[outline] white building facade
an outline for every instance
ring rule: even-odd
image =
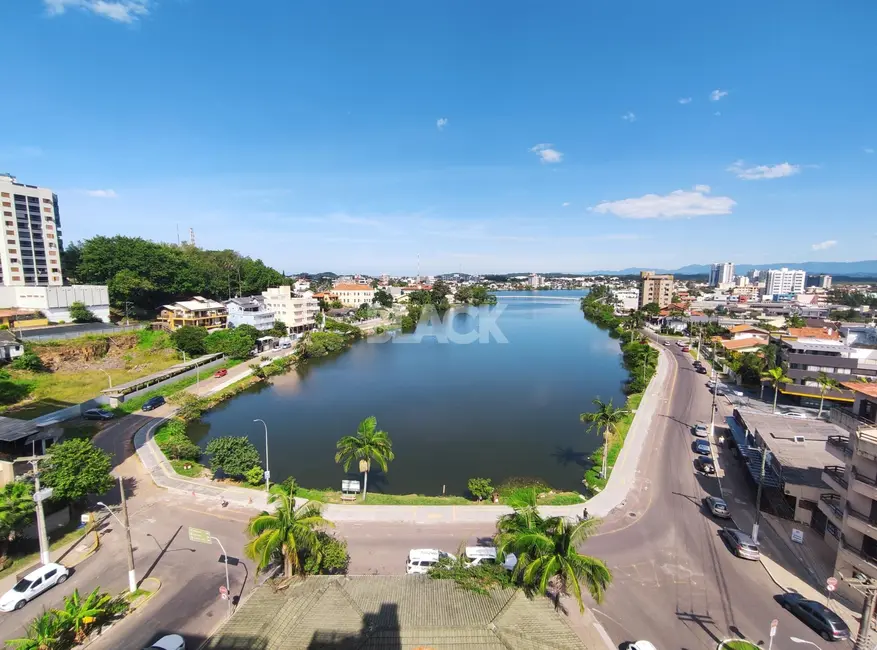
[[[52,286],[48,287],[28,286],[0,286],[0,305],[7,306],[13,305],[21,309],[31,309],[41,311],[49,321],[54,323],[73,322],[69,310],[73,302],[83,303],[97,318],[104,322],[110,322],[110,309],[107,285],[75,285],[73,286]]]
[[[709,286],[716,287],[725,284],[729,284],[733,282],[734,278],[734,267],[733,263],[727,262],[715,263],[711,265],[709,280]]]
[[[228,313],[228,327],[237,327],[241,325],[250,325],[261,331],[266,331],[272,329],[275,319],[275,313],[266,305],[264,296],[250,296],[252,297],[234,298],[224,302]]]
[[[290,286],[281,286],[266,289],[262,294],[265,307],[273,313],[273,319],[282,322],[292,330],[298,332],[314,328],[319,309],[319,301],[314,298],[312,293],[296,294]]]
[[[331,293],[337,294],[340,302],[345,306],[357,308],[364,304],[371,304],[374,300],[375,291],[369,284],[338,283],[333,288]]]
[[[806,285],[806,272],[802,270],[796,270],[785,268],[767,270],[766,278],[765,294],[773,296],[787,294],[796,294],[803,293]]]
[[[0,283],[4,286],[61,286],[63,282],[60,259],[62,247],[58,203],[57,197],[51,190],[17,182],[16,177],[6,174],[0,174],[0,211],[2,211],[4,234],[0,251]]]

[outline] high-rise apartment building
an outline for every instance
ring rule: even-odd
[[[285,285],[278,287],[270,287],[262,293],[265,308],[273,312],[274,319],[283,323],[294,332],[301,332],[314,327],[319,310],[319,301],[309,292],[302,294],[295,294],[290,286]]]
[[[15,177],[8,174],[0,174],[0,207],[2,211],[4,235],[0,253],[0,286],[59,286],[63,284],[60,258],[62,250],[59,209],[57,197],[51,190],[17,182]]]
[[[780,269],[772,269],[767,271],[767,276],[765,290],[765,294],[772,295],[792,294],[803,293],[805,288],[806,280],[806,272],[802,270],[792,270],[784,267]]]
[[[825,274],[819,274],[817,275],[811,275],[807,277],[806,286],[809,287],[815,287],[825,289],[830,289],[832,285],[832,276]]]
[[[656,303],[662,308],[669,306],[672,301],[674,276],[670,274],[658,274],[648,271],[642,271],[640,282],[639,306],[642,307],[647,304]]]
[[[724,284],[729,284],[733,282],[734,278],[734,265],[730,262],[725,262],[721,263],[715,263],[711,265],[709,280],[709,285],[715,287]]]

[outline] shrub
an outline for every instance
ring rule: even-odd
[[[259,453],[253,444],[246,437],[224,436],[211,440],[208,444],[206,449],[207,453],[212,455],[211,464],[214,472],[221,471],[230,476],[235,477],[243,476],[255,466],[262,464]]]
[[[168,440],[161,448],[170,460],[183,460],[196,462],[200,459],[202,452],[199,446],[186,437],[179,436]]]
[[[494,490],[494,488],[490,479],[474,477],[468,480],[467,486],[470,493],[480,501],[481,501],[490,496]]]
[[[295,478],[293,476],[289,476],[280,483],[281,486],[291,494],[289,495],[295,496],[299,486],[298,485]]]
[[[346,574],[349,564],[349,555],[346,542],[324,532],[320,531],[317,535],[319,552],[315,554],[309,552],[304,556],[303,568],[305,573],[311,575],[333,575]]]
[[[245,474],[245,478],[248,483],[254,486],[262,484],[264,478],[263,469],[259,466],[255,466],[248,470]]]
[[[22,355],[12,361],[11,367],[18,370],[26,370],[34,372],[40,372],[45,370],[45,367],[39,355],[30,350],[26,350]]]
[[[70,304],[69,313],[74,323],[85,323],[94,322],[98,320],[92,312],[87,307],[84,303],[75,301]]]
[[[208,334],[206,328],[198,327],[184,326],[174,331],[171,335],[171,340],[173,345],[180,350],[191,356],[203,355],[206,351],[205,340]]]

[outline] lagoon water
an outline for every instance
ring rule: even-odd
[[[264,431],[254,418],[263,418],[268,424],[272,482],[293,475],[302,486],[340,488],[341,479],[348,478],[334,461],[335,443],[341,436],[354,433],[360,420],[373,414],[392,439],[396,456],[387,473],[371,472],[368,489],[383,492],[437,494],[464,494],[468,477],[489,477],[496,483],[511,477],[539,477],[557,489],[580,490],[585,457],[600,443],[597,435],[586,432],[578,414],[589,409],[594,396],[623,405],[622,385],[627,375],[622,366],[618,342],[584,319],[577,303],[582,292],[498,293],[500,313],[493,329],[508,342],[455,342],[476,328],[483,333],[485,322],[472,314],[456,313],[432,330],[422,324],[413,334],[399,334],[385,342],[362,341],[336,357],[317,360],[300,369],[244,392],[217,407],[188,429],[191,437],[203,447],[213,436],[246,434],[264,455]],[[575,297],[571,301],[552,300],[557,297]]]

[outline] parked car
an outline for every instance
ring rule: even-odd
[[[53,563],[48,563],[32,571],[19,581],[0,598],[0,611],[6,612],[23,608],[29,601],[50,588],[67,580],[70,571],[61,564]]]
[[[756,542],[746,533],[737,529],[728,527],[720,529],[720,535],[735,555],[741,558],[756,561],[760,559],[760,554]]]
[[[662,343],[666,346],[668,346],[670,345],[670,341],[668,340],[666,340]]]
[[[657,650],[656,646],[650,642],[645,640],[641,640],[630,644],[628,647],[628,650]]]
[[[713,516],[720,518],[729,519],[731,516],[727,503],[722,499],[714,496],[708,496],[703,499],[704,505]]]
[[[694,465],[697,470],[702,472],[705,474],[715,474],[716,470],[712,459],[706,456],[698,456],[694,461]]]
[[[82,413],[82,418],[88,420],[109,420],[115,418],[115,413],[101,409],[89,409]]]
[[[800,419],[808,419],[808,414],[798,411],[790,411],[785,413],[785,417]]]
[[[688,352],[690,351],[690,347],[688,347],[687,345],[682,347],[682,352]]]
[[[710,444],[707,440],[703,439],[696,439],[692,445],[693,451],[699,455],[709,456],[711,452],[710,449]]]
[[[494,564],[497,560],[497,552],[495,547],[488,546],[465,547],[465,556],[468,566],[472,567],[484,564]],[[512,571],[517,564],[517,558],[514,553],[507,554],[502,566],[508,571]]]
[[[707,372],[708,372],[706,368],[702,366],[698,366],[695,368],[697,373],[702,374],[707,374]]]
[[[406,573],[410,575],[415,574],[426,574],[430,568],[436,565],[440,560],[445,558],[456,559],[454,555],[435,549],[411,549],[406,562]]]
[[[185,650],[186,646],[183,637],[175,634],[172,634],[161,637],[145,650]]]
[[[801,594],[792,592],[781,595],[779,601],[781,605],[822,636],[825,640],[834,641],[850,638],[850,630],[844,621],[834,612],[822,604],[816,601],[805,599]]]
[[[144,403],[142,407],[142,411],[150,411],[159,407],[165,404],[165,398],[162,396],[158,396],[151,398]]]
[[[708,426],[702,423],[698,423],[693,427],[692,432],[696,437],[706,438],[708,434]]]
[[[218,370],[214,373],[214,377],[217,378],[221,378],[226,376],[228,372],[227,369],[223,368]]]

